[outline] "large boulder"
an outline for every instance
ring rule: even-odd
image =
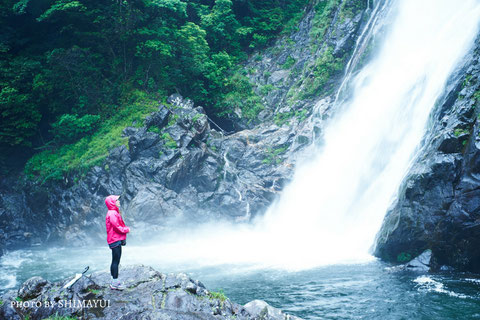
[[[122,291],[112,290],[108,287],[111,279],[109,272],[97,272],[81,278],[68,289],[63,288],[71,278],[51,284],[38,277],[33,278],[24,283],[19,291],[23,295],[16,297],[16,291],[10,291],[1,297],[3,303],[0,307],[0,319],[24,319],[27,315],[30,320],[44,319],[52,316],[75,317],[82,319],[168,319],[175,320],[182,319],[186,320],[207,319],[236,319],[269,320],[300,319],[286,314],[264,302],[251,302],[244,307],[231,301],[224,294],[210,291],[199,281],[192,279],[187,274],[164,274],[146,266],[139,265],[122,268],[120,273],[126,289]]]

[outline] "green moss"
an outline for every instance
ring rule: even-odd
[[[324,90],[327,83],[331,78],[334,74],[343,69],[344,64],[342,59],[333,57],[333,48],[329,47],[322,54],[315,62],[311,69],[311,73],[314,77],[309,77],[305,79],[304,83],[304,87],[300,94],[300,99],[303,99],[318,95]]]
[[[475,101],[475,105],[476,104],[480,102],[480,90],[479,90],[475,92],[473,96]]]
[[[266,84],[268,85],[265,85],[261,87],[260,88],[260,93],[265,96],[269,94],[269,93],[275,89],[276,88],[272,85],[270,84]]]
[[[335,10],[338,6],[340,4],[340,0],[326,0],[324,1],[319,1],[315,7],[315,15],[313,19],[312,28],[310,34],[311,41],[315,44],[313,50],[316,50],[317,45],[324,37],[327,30],[331,23]]]
[[[462,88],[464,88],[468,86],[471,82],[472,76],[471,74],[467,74],[462,84]]]
[[[274,123],[278,126],[282,126],[287,122],[294,116],[294,112],[292,111],[288,112],[278,113],[276,113],[274,119]]]
[[[367,2],[363,0],[355,0],[353,1],[343,1],[341,6],[340,8],[339,17],[339,21],[340,23],[344,23],[346,19],[350,19],[354,17],[356,14],[362,10],[366,9],[367,5]]]
[[[272,148],[267,149],[266,154],[266,158],[262,160],[262,163],[267,165],[272,164],[279,164],[282,162],[282,158],[278,156],[284,153],[285,153],[288,148],[288,146],[282,146],[284,147]]]
[[[412,260],[412,255],[410,253],[406,252],[401,252],[401,253],[397,255],[397,262],[404,263],[409,261]]]
[[[275,114],[275,116],[274,121],[276,125],[281,126],[286,123],[291,119],[295,117],[299,122],[302,122],[306,120],[308,116],[308,111],[307,109],[304,109],[300,110],[292,111],[281,113],[279,113]]]
[[[176,142],[171,136],[169,133],[163,133],[161,137],[163,140],[166,147],[171,149],[175,149],[178,147]]]
[[[307,119],[308,111],[305,109],[301,109],[303,110],[297,110],[295,113],[295,115],[299,122],[302,122],[306,120]]]
[[[209,295],[211,299],[216,299],[221,301],[222,302],[223,302],[228,299],[227,298],[224,292],[223,293],[223,289],[221,289],[217,292],[213,291],[209,292]]]
[[[150,127],[149,127],[148,131],[151,132],[153,132],[159,134],[161,133],[161,130],[156,126],[152,126]]]
[[[284,69],[289,69],[294,65],[296,61],[293,57],[289,56],[286,60],[284,64],[281,65],[281,68]]]
[[[169,127],[175,125],[179,118],[179,115],[171,113],[169,117],[169,119],[167,125]]]
[[[465,134],[469,134],[469,131],[465,129],[455,129],[454,132],[455,137],[458,137]]]
[[[98,295],[100,292],[100,290],[92,289],[88,289],[88,292],[95,294],[93,295]]]
[[[252,85],[248,78],[237,71],[233,76],[229,78],[225,88],[226,91],[221,100],[216,106],[218,109],[217,114],[224,116],[235,113],[239,110],[241,111],[241,117],[249,120],[249,122],[256,121],[258,115],[264,108],[260,96],[255,93]]]
[[[200,118],[202,118],[203,115],[199,113],[200,114],[196,114],[192,119],[192,123],[196,123]]]
[[[157,109],[158,101],[155,97],[147,95],[146,93],[138,91],[134,91],[125,99],[121,106],[116,107],[111,118],[104,120],[101,127],[94,133],[84,137],[75,143],[61,146],[57,149],[46,150],[35,155],[27,162],[24,170],[27,177],[38,182],[43,183],[49,180],[61,180],[69,172],[84,173],[93,166],[101,164],[108,155],[111,150],[122,145],[127,145],[128,139],[122,136],[123,129],[135,122],[141,124],[146,116]]]
[[[44,320],[78,320],[78,318],[76,317],[64,316],[60,316],[57,314],[58,315],[51,316],[47,318],[43,319]]]

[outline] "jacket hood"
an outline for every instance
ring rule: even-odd
[[[105,199],[105,203],[109,211],[110,210],[114,210],[118,212],[119,210],[115,203],[116,203],[116,200],[121,196],[115,195],[110,195]]]

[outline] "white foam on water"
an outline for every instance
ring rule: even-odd
[[[422,275],[413,280],[417,284],[417,288],[419,291],[426,292],[433,292],[445,294],[450,295],[448,296],[464,299],[468,298],[469,296],[462,294],[457,293],[446,289],[442,283],[435,280],[431,277],[430,276]]]

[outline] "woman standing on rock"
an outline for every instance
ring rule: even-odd
[[[120,205],[119,196],[115,195],[110,195],[105,199],[105,203],[108,209],[106,220],[107,242],[112,252],[112,260],[110,269],[112,278],[110,288],[114,290],[123,290],[124,288],[122,284],[118,279],[118,268],[121,256],[121,246],[126,245],[126,235],[131,230],[125,224],[119,210]]]

